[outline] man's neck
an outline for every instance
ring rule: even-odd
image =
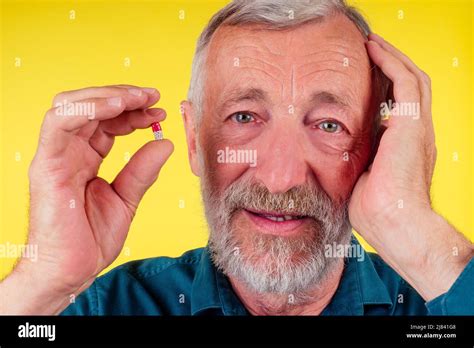
[[[342,259],[334,268],[332,272],[325,279],[323,284],[303,294],[277,294],[265,293],[257,294],[249,289],[246,284],[237,279],[230,277],[230,281],[235,292],[247,310],[253,315],[319,315],[330,302],[338,287],[341,279],[344,267],[344,263]]]

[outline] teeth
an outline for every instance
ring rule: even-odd
[[[292,220],[298,219],[298,217],[286,215],[284,216],[278,216],[278,217],[270,215],[263,215],[264,217],[268,219],[276,222],[280,222]]]
[[[274,216],[264,215],[264,217],[268,219],[273,221],[278,222],[284,221],[284,220],[282,217],[278,217]]]

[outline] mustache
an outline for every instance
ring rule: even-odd
[[[322,222],[345,218],[347,215],[347,202],[342,201],[338,202],[333,201],[327,193],[317,183],[296,186],[283,193],[272,193],[262,184],[245,180],[241,180],[231,184],[225,191],[223,196],[225,205],[231,214],[241,209],[245,209],[257,211],[277,212],[283,215],[293,215],[310,217],[314,219]]]

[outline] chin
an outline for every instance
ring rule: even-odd
[[[260,226],[252,221],[245,211],[240,211],[234,215],[229,233],[219,238],[211,238],[210,243],[214,256],[214,261],[226,275],[244,282],[249,288],[258,293],[294,294],[304,292],[318,285],[330,269],[334,260],[328,259],[324,256],[324,238],[321,237],[319,224],[313,219],[303,219],[298,226],[282,231]]]

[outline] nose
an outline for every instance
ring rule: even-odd
[[[255,169],[255,179],[264,184],[270,193],[284,193],[296,186],[304,184],[307,179],[309,169],[301,143],[301,140],[294,132],[285,131],[281,132],[275,132],[267,137],[260,145],[259,148],[257,165]]]

